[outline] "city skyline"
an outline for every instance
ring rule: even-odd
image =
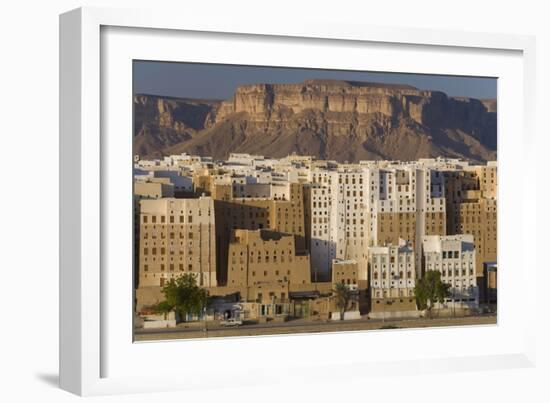
[[[343,164],[300,155],[274,159],[235,152],[225,161],[214,161],[211,157],[185,154],[167,156],[157,160],[136,159],[134,166],[134,197],[138,206],[136,311],[144,321],[135,336],[140,340],[162,337],[190,338],[299,332],[322,325],[321,331],[381,328],[386,321],[400,325],[403,319],[413,320],[407,326],[421,325],[432,317],[431,305],[423,305],[421,290],[425,275],[433,273],[446,291],[434,304],[437,317],[451,324],[493,323],[497,316],[477,316],[481,309],[496,309],[496,214],[497,180],[495,160],[480,166],[456,159],[440,158],[405,162],[393,161],[365,161],[353,164]],[[205,292],[204,309],[162,320],[155,312],[168,290],[179,285],[178,280],[192,282]],[[178,327],[178,323],[200,324],[209,322],[209,333],[201,334],[182,328],[177,332],[165,333],[157,327]],[[339,302],[338,292],[346,293],[347,303]]]

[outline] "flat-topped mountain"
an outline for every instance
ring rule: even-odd
[[[138,94],[134,98],[135,133],[134,153],[144,157],[156,157],[184,152],[211,156],[217,159],[225,159],[232,152],[244,152],[274,157],[282,157],[294,152],[319,158],[353,162],[368,159],[387,159],[412,160],[425,157],[458,157],[475,161],[496,160],[496,101],[449,97],[442,92],[421,90],[407,85],[329,80],[308,80],[298,84],[260,84],[239,86],[230,100],[210,100],[182,99]]]

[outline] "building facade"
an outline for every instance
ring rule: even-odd
[[[266,230],[248,230],[236,229],[229,245],[229,257],[228,286],[235,287],[247,287],[270,283],[285,284],[309,284],[311,280],[309,255],[296,253],[294,235],[284,235],[280,233]]]
[[[439,308],[464,308],[477,309],[479,306],[479,290],[477,282],[476,269],[476,252],[473,235],[465,234],[460,235],[442,236],[424,236],[422,246],[425,271],[432,270],[440,272],[442,281],[450,286],[450,295],[443,304],[439,304]]]
[[[198,285],[205,287],[213,287],[217,285],[216,274],[216,249],[214,203],[210,197],[202,197],[195,199],[185,199],[165,198],[154,200],[144,199],[140,201],[139,274],[139,287],[162,286],[171,279],[176,278],[186,273],[194,274]]]
[[[416,284],[415,253],[412,247],[402,240],[398,245],[374,246],[369,248],[370,291],[371,305],[369,316],[373,318],[408,317],[418,315],[414,293],[414,288]]]

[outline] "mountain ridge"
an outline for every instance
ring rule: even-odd
[[[318,158],[354,162],[364,159],[386,159],[409,160],[427,157],[453,157],[476,161],[496,160],[496,100],[459,97],[448,97],[444,92],[421,90],[407,85],[329,80],[307,80],[296,84],[255,84],[239,86],[230,99],[220,101],[135,94],[134,99],[134,153],[145,158],[157,157],[184,152],[209,155],[216,159],[224,159],[232,152],[247,152],[273,157],[281,157],[294,152],[312,155]]]

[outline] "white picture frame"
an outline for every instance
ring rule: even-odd
[[[535,329],[533,321],[536,296],[528,281],[536,276],[535,255],[528,252],[527,234],[536,232],[536,210],[530,204],[534,194],[522,191],[515,201],[506,199],[516,189],[536,189],[534,176],[523,177],[513,169],[511,151],[516,150],[526,164],[534,153],[535,45],[534,38],[529,36],[384,27],[309,20],[283,25],[270,20],[206,19],[160,10],[121,10],[97,8],[80,8],[60,16],[60,383],[62,388],[80,395],[145,392],[230,385],[252,385],[276,380],[260,370],[267,365],[280,369],[276,381],[295,382],[297,378],[323,379],[334,368],[341,368],[359,375],[425,373],[534,366],[535,359]],[[131,209],[124,214],[125,203],[113,193],[126,191],[131,187],[123,162],[116,163],[117,151],[127,151],[131,138],[109,136],[115,129],[126,134],[131,121],[125,120],[132,105],[123,106],[129,83],[123,77],[132,57],[166,61],[167,50],[186,33],[192,33],[194,40],[209,37],[212,41],[253,38],[245,46],[292,44],[302,48],[317,43],[333,50],[370,47],[372,52],[392,48],[395,53],[384,62],[370,63],[371,69],[391,70],[387,63],[410,51],[428,55],[423,62],[441,74],[449,74],[499,71],[499,87],[499,175],[505,179],[499,185],[499,324],[491,327],[408,330],[385,332],[381,342],[381,332],[350,332],[337,334],[278,336],[156,343],[132,343],[127,324],[131,319],[131,311],[123,318],[131,291],[131,283],[125,283],[127,274],[115,275],[106,269],[116,260],[124,268],[129,249],[114,250],[104,239],[118,237],[131,222]],[[483,349],[450,348],[444,354],[420,349],[416,352],[389,351],[382,357],[380,348],[368,349],[371,342],[389,346],[402,340],[406,333],[417,341],[456,340],[474,337],[496,341]],[[236,360],[244,355],[247,359],[248,377],[224,373],[199,362],[199,358]],[[366,344],[366,348],[352,356],[318,358],[315,353],[320,346],[344,346],[350,349]],[[184,355],[196,364],[191,374],[180,361],[168,362],[167,353]],[[444,63],[445,58],[459,60],[468,52],[481,61],[460,66]],[[270,63],[267,52],[251,52],[258,64]],[[515,306],[508,283],[517,285],[514,295],[523,301],[522,310]],[[330,60],[321,65],[301,60],[301,67],[333,67]],[[210,61],[232,62],[222,51]],[[521,267],[521,273],[512,277],[505,267]],[[127,41],[140,34],[140,50]],[[301,352],[302,357],[296,354],[281,360],[281,351]],[[518,94],[519,99],[507,101],[501,94]],[[280,65],[288,65],[289,55],[281,56]],[[490,66],[492,59],[502,57],[502,64]],[[437,60],[431,52],[447,55]],[[111,120],[115,110],[123,117]],[[511,117],[509,113],[519,106],[520,110]],[[158,371],[145,371],[146,367],[163,369]],[[128,284],[122,291],[114,285]],[[143,370],[132,359],[143,362]],[[416,73],[425,70],[418,63]],[[202,57],[197,46],[197,61]]]

